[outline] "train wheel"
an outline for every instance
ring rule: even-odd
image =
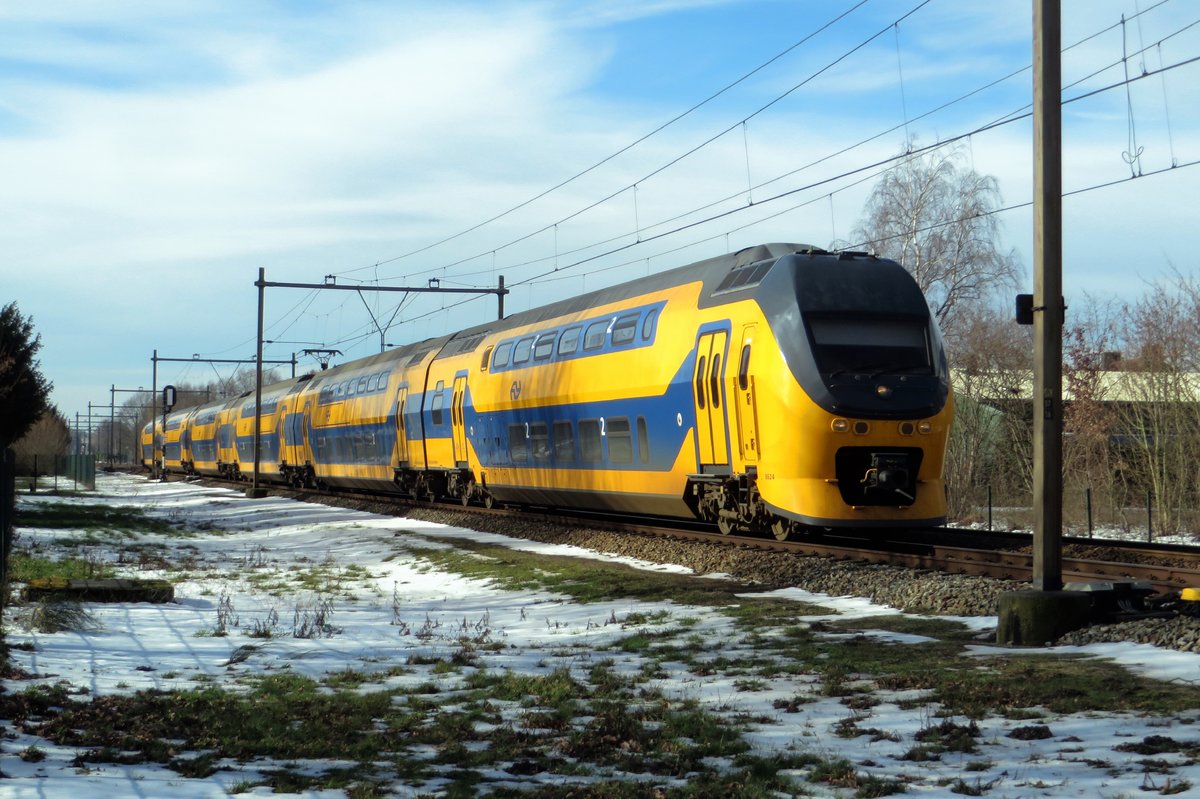
[[[737,526],[736,519],[718,513],[717,522],[717,526],[720,533],[724,535],[729,535],[733,533]]]
[[[776,540],[781,541],[786,541],[790,536],[793,526],[791,522],[777,517],[773,522],[770,529]]]
[[[465,484],[460,497],[461,502],[464,507],[469,505],[471,499],[475,492],[476,485],[473,479]]]
[[[486,509],[492,509],[494,505],[495,501],[493,495],[490,494],[490,492],[485,492],[483,500],[483,504]]]

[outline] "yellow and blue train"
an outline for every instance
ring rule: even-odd
[[[169,414],[164,429],[144,430],[143,443],[158,435],[165,470],[243,478],[252,467],[255,419],[260,441],[261,480],[477,502],[588,509],[709,520],[723,530],[769,531],[780,539],[807,527],[930,526],[945,521],[944,458],[953,409],[947,362],[936,323],[914,279],[897,263],[860,253],[823,251],[806,245],[764,244],[664,272],[264,387],[259,408],[251,394]]]

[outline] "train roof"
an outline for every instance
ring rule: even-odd
[[[409,344],[335,366],[316,374],[314,383],[389,364],[411,365],[433,351],[440,357],[448,357],[475,350],[486,336],[497,332],[532,325],[690,283],[702,282],[699,303],[702,308],[751,299],[757,300],[770,317],[775,313],[787,313],[780,303],[794,308],[798,300],[802,311],[819,310],[826,304],[844,309],[848,300],[865,311],[883,308],[906,314],[928,314],[928,308],[910,276],[894,262],[857,252],[829,252],[808,244],[792,243],[764,243],[512,314],[504,318],[470,326],[454,333]],[[791,264],[775,270],[776,265],[786,259]],[[853,296],[847,297],[847,287],[852,286]]]

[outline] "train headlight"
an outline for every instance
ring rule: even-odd
[[[912,436],[915,430],[915,426],[910,422],[902,422],[899,426],[899,434],[906,436]]]
[[[932,424],[928,421],[923,421],[918,424],[918,432],[922,434],[927,434],[931,433],[932,429]]]
[[[892,394],[892,390],[889,386],[880,384],[875,387],[875,391],[878,397],[885,399],[889,398]]]
[[[831,427],[834,432],[841,433],[849,432],[849,422],[845,419],[837,418],[832,421]]]
[[[853,426],[853,432],[857,435],[865,435],[869,433],[870,427],[868,423],[864,421],[856,421]]]

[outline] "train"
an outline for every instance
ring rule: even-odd
[[[808,531],[835,528],[929,527],[943,524],[947,510],[943,470],[954,405],[945,350],[934,316],[913,277],[898,263],[866,253],[825,250],[802,244],[767,243],[672,269],[265,386],[257,403],[253,392],[173,412],[142,430],[143,465],[166,472],[243,479],[253,470],[255,426],[259,429],[258,480],[282,485],[324,487],[491,505],[533,506],[704,520],[723,532],[769,534],[781,540]]]

